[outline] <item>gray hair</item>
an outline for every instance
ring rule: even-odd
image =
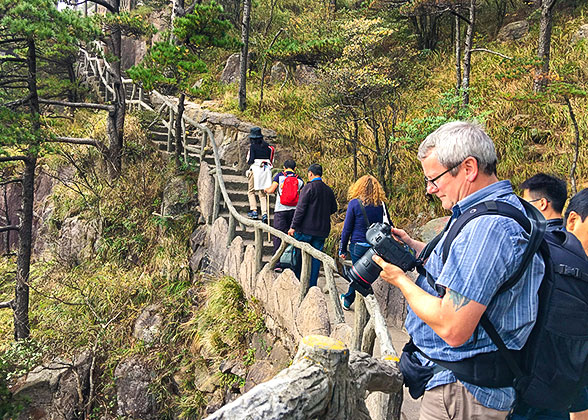
[[[497,160],[496,151],[493,143],[480,124],[476,122],[454,121],[443,125],[427,136],[425,140],[420,144],[418,151],[418,159],[423,160],[434,150],[437,158],[440,164],[447,168],[451,168],[459,164],[469,156],[474,157],[477,161],[480,170],[489,175],[496,175],[496,170]],[[454,175],[458,172],[457,168],[450,172]]]

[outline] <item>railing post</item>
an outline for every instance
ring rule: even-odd
[[[229,210],[229,222],[228,226],[227,243],[227,247],[229,247],[235,237],[236,225],[236,220],[232,213],[231,214]]]
[[[373,356],[373,352],[375,343],[376,335],[373,317],[369,319],[364,330],[361,345],[361,351],[369,354]]]
[[[139,105],[138,105],[139,107],[141,102],[142,103],[144,99],[144,92],[142,87],[139,87]]]
[[[183,145],[184,163],[187,164],[188,159],[187,140],[187,133],[185,120],[182,118],[181,124],[182,126],[182,141]]]
[[[302,302],[307,293],[310,288],[310,276],[311,272],[312,256],[304,250],[299,249],[302,253],[302,260],[300,280],[301,284],[299,300],[299,304]]]
[[[344,323],[345,319],[342,308],[340,303],[339,298],[338,292],[335,284],[333,270],[331,266],[327,264],[323,264],[326,281],[327,287],[331,296],[331,301],[334,307],[334,311],[335,319],[337,323]]]
[[[204,162],[206,143],[207,145],[207,139],[208,135],[207,131],[203,131],[202,134],[201,146],[200,153],[200,163]]]
[[[263,233],[262,229],[256,226],[255,229],[255,274],[259,273],[261,270],[262,263],[263,241]]]
[[[217,219],[219,214],[220,202],[221,197],[220,184],[218,177],[220,176],[216,171],[214,177],[215,181],[214,192],[213,213],[213,221]]]
[[[284,241],[282,240],[280,245],[278,249],[275,254],[274,254],[270,260],[270,268],[273,269],[278,261],[279,261],[286,248],[289,245]]]
[[[364,332],[368,319],[368,315],[363,296],[356,292],[355,307],[354,328],[351,346],[352,350],[358,351],[361,349],[363,332]]]
[[[168,130],[167,147],[167,151],[170,152],[172,151],[172,144],[173,136],[172,132],[173,128],[174,112],[172,107],[170,105],[169,110],[169,117]]]

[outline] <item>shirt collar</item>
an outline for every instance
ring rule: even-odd
[[[316,177],[312,179],[308,182],[318,181],[322,181],[322,177]]]
[[[469,208],[481,202],[486,201],[494,200],[504,195],[513,194],[512,186],[509,180],[502,180],[494,183],[477,191],[474,193],[469,195],[453,206],[452,211],[452,220],[458,217]]]

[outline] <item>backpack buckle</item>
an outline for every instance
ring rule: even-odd
[[[555,271],[563,275],[568,276],[576,277],[576,278],[580,277],[580,269],[577,267],[570,267],[566,265],[562,264],[560,264],[556,269]]]

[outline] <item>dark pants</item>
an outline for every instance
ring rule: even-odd
[[[356,243],[350,243],[349,248],[352,263],[355,264],[357,260],[358,260],[371,248],[368,246],[360,245]],[[348,307],[354,302],[356,293],[355,289],[350,285],[348,291],[344,295],[344,299]]]
[[[273,227],[281,231],[282,232],[287,233],[290,227],[294,215],[295,209],[290,210],[275,212],[273,216]],[[281,243],[281,239],[274,236],[273,239],[274,250],[274,254],[276,253]]]
[[[322,251],[324,247],[325,239],[327,238],[304,234],[297,231],[294,236],[299,241],[308,243],[314,248],[320,251]],[[320,268],[320,261],[312,257],[310,280],[310,287],[317,286],[317,282],[319,274]],[[294,271],[297,277],[300,278],[302,265],[302,258],[300,250],[297,249],[296,256],[297,254],[297,265]]]

